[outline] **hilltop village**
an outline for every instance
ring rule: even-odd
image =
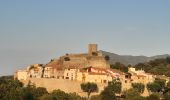
[[[131,88],[132,87],[132,83],[141,83],[145,85],[146,86],[147,84],[152,82],[155,80],[156,76],[149,73],[147,73],[143,70],[136,70],[135,68],[131,67],[128,68],[128,73],[125,73],[119,70],[110,68],[109,60],[109,56],[105,56],[101,53],[103,52],[98,51],[98,47],[97,44],[89,44],[88,47],[88,53],[76,54],[67,54],[58,58],[58,59],[51,60],[48,64],[45,65],[41,64],[36,64],[26,67],[26,69],[17,71],[14,76],[19,80],[25,84],[27,84],[29,80],[37,86],[46,87],[48,91],[51,91],[55,89],[60,89],[66,92],[75,92],[81,95],[83,94],[82,90],[80,88],[80,84],[86,82],[92,82],[96,83],[99,87],[99,93],[105,88],[110,81],[115,80],[121,82],[122,86],[122,92],[127,90]],[[143,96],[147,96],[149,95],[148,91],[145,86],[145,91],[144,89]]]

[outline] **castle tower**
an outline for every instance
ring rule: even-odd
[[[97,44],[89,44],[88,47],[88,54],[91,55],[94,53],[97,53]]]

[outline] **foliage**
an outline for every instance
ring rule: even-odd
[[[85,93],[86,91],[89,99],[90,94],[93,92],[97,92],[98,91],[98,87],[97,84],[88,82],[89,83],[83,83],[81,84],[81,88]]]
[[[111,81],[113,82],[109,82],[107,88],[109,89],[115,93],[121,93],[121,82],[117,82],[116,80]]]
[[[111,82],[110,81],[107,87],[105,87],[105,89],[101,92],[100,97],[101,95],[101,100],[116,100],[115,92],[116,93],[120,93],[121,91],[121,83],[114,80]]]
[[[119,63],[121,62],[117,62],[114,64],[110,65],[110,68],[115,69],[117,69],[123,72],[127,73],[128,71],[128,67],[123,64]]]
[[[90,100],[101,100],[101,96],[99,95],[95,95],[91,96]]]
[[[160,100],[160,97],[158,93],[154,93],[150,95],[149,96],[147,99],[148,100]]]
[[[107,61],[111,60],[110,59],[110,58],[107,54],[105,57],[106,62]]]
[[[1,91],[0,96],[0,100],[17,100],[21,98],[22,96],[21,91],[23,84],[17,80],[10,79],[12,78],[10,77],[0,77],[0,93]]]
[[[156,78],[154,82],[160,85],[162,87],[160,88],[165,88],[165,86],[166,80],[161,79],[157,78]]]
[[[164,100],[170,100],[170,92],[166,92],[168,93],[164,94]]]
[[[66,61],[70,61],[70,58],[69,57],[65,57],[64,60]]]
[[[170,76],[170,70],[169,72],[170,68],[170,57],[166,57],[168,58],[164,58],[152,60],[146,63],[140,63],[134,66],[138,69],[143,69],[147,72],[158,75],[163,75]]]
[[[125,98],[122,100],[145,100],[147,98],[145,98],[139,95],[141,94],[135,89],[130,89],[124,92]]]
[[[52,93],[48,94],[46,94],[40,97],[40,100],[84,100],[86,99],[81,97],[75,93],[68,93],[70,94],[63,92],[65,91],[58,90],[54,90]]]
[[[138,91],[139,93],[143,93],[144,91],[145,85],[141,83],[132,83],[132,87]]]
[[[147,89],[152,92],[159,92],[161,90],[161,86],[157,83],[148,83],[147,85]]]
[[[151,91],[152,92],[160,92],[165,89],[165,82],[167,81],[160,79],[156,78],[154,82],[152,83],[147,84],[147,89]]]
[[[108,87],[107,87],[101,92],[100,96],[101,94],[101,100],[116,100],[116,97],[114,91],[113,91]]]

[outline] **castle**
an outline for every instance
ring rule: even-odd
[[[99,68],[110,68],[109,61],[108,63],[109,58],[105,56],[99,51],[98,52],[98,48],[97,44],[89,44],[88,47],[88,53],[74,54],[67,54],[58,58],[58,59],[51,60],[49,63],[43,66],[41,64],[37,64],[33,65],[27,67],[27,71],[26,69],[24,73],[23,71],[19,70],[18,73],[25,74],[29,72],[29,77],[40,78],[40,77],[51,78],[63,78],[64,76],[64,70],[70,68],[75,68],[77,69],[90,67]],[[24,78],[26,77],[23,75],[19,75]]]

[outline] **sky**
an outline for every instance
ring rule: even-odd
[[[9,75],[13,74],[16,70],[23,69],[27,66],[32,64],[41,63],[48,63],[51,59],[56,58],[63,55],[67,53],[74,53],[87,52],[87,45],[90,43],[94,43],[98,44],[100,50],[104,50],[110,52],[122,55],[142,55],[149,56],[165,54],[170,54],[170,0],[0,0],[0,76],[5,75]]]

